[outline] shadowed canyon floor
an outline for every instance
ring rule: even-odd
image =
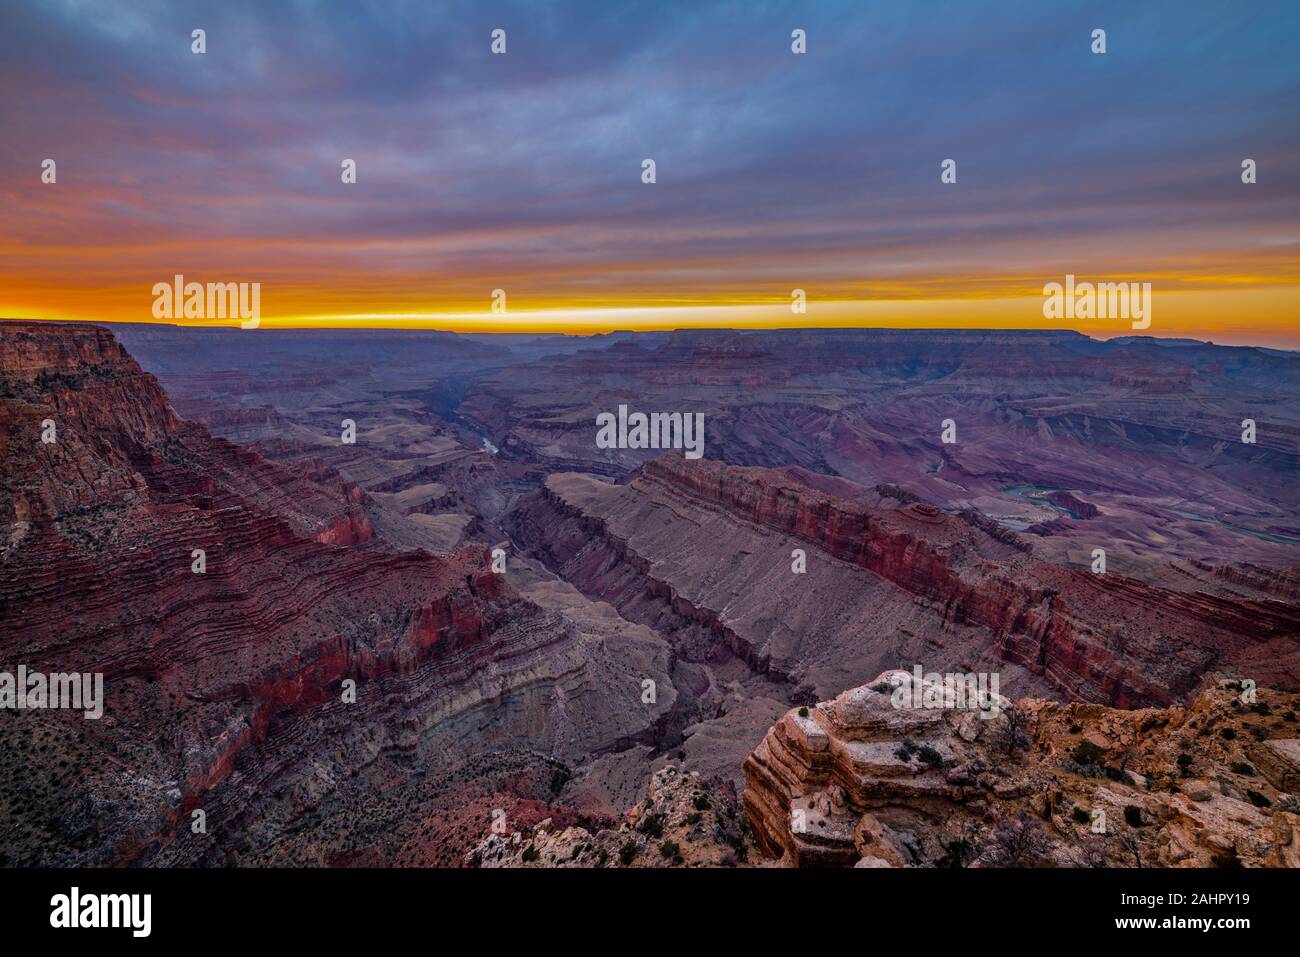
[[[1295,864],[1296,709],[1300,672],[1300,357],[1286,353],[1144,339],[1099,342],[1070,333],[730,332],[493,339],[432,333],[291,332],[0,322],[0,508],[7,526],[0,563],[0,671],[103,672],[104,718],[66,711],[0,709],[0,862],[9,864],[730,865],[765,863],[1008,864],[1003,845],[1025,843],[1035,864]],[[954,713],[886,710],[879,677],[916,663],[929,672],[993,672],[1024,714],[1026,742],[1004,769],[996,757],[1003,721],[963,725]],[[653,450],[597,448],[594,417],[620,406],[705,415],[705,459]],[[1117,837],[1098,851],[1074,812],[1106,807]],[[1255,682],[1265,711],[1235,705],[1224,680]],[[789,831],[792,808],[822,822],[811,838]],[[1107,550],[1106,575],[1088,569],[1094,547]],[[1240,442],[1244,418],[1257,421],[1257,443]],[[957,444],[939,441],[943,419],[956,422]]]

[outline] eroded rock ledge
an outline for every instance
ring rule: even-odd
[[[779,720],[745,763],[744,806],[759,849],[786,864],[879,867],[957,866],[1300,866],[1300,798],[1295,795],[1300,758],[1300,695],[1261,690],[1256,704],[1246,704],[1237,682],[1225,680],[1198,696],[1188,708],[1118,710],[1096,705],[1001,699],[1000,713],[988,721],[972,710],[894,707],[894,685],[909,678],[907,672],[886,672],[870,683],[810,708],[792,710]]]

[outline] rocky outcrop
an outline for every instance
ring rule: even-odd
[[[754,863],[748,829],[732,789],[669,765],[652,775],[644,800],[628,812],[623,820],[608,822],[604,827],[561,822],[550,818],[529,826],[520,826],[502,814],[498,833],[491,834],[466,854],[466,864],[483,868],[526,867],[541,868],[631,867],[635,868],[734,867]]]
[[[786,864],[878,867],[973,866],[1300,866],[1300,800],[1292,789],[1300,695],[1261,690],[1253,700],[1236,681],[1221,681],[1186,708],[1125,711],[1094,705],[997,698],[995,707],[944,705],[944,688],[935,675],[916,682],[908,672],[896,671],[812,707],[793,710],[780,719],[745,762],[744,806],[760,850]]]

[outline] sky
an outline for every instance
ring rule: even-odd
[[[1133,333],[1128,319],[1045,319],[1043,285],[1064,280],[1151,282],[1151,334],[1300,349],[1300,3],[1286,2],[805,2],[427,2],[2,0],[0,21],[0,316],[151,322],[156,282],[260,282],[261,325],[391,325],[490,331],[859,325],[1072,328],[1101,337]],[[1256,160],[1257,183],[1241,183],[1242,159]],[[805,30],[807,53],[791,52],[791,30]],[[491,53],[491,32],[506,30],[506,53]],[[943,160],[956,160],[956,183],[940,182]],[[805,290],[806,313],[791,312],[792,289]],[[356,183],[342,183],[342,160],[356,161]],[[56,183],[41,182],[44,159],[56,160]],[[192,53],[192,30],[202,28],[207,53]],[[656,183],[641,182],[644,159],[655,160]],[[1091,52],[1096,28],[1106,30],[1106,53]],[[494,289],[505,290],[505,313],[491,311]]]

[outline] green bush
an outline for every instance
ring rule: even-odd
[[[1072,752],[1073,757],[1079,764],[1087,766],[1099,764],[1104,754],[1103,750],[1092,742],[1085,740],[1076,745]]]

